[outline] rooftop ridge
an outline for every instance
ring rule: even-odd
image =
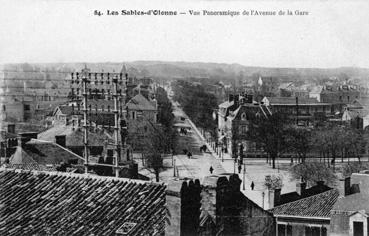
[[[38,141],[40,142],[49,143],[59,147],[60,148],[68,152],[73,155],[82,160],[84,160],[84,158],[76,154],[70,150],[62,146],[57,143],[50,141],[43,140],[39,139],[33,139],[33,138],[29,141]]]
[[[334,191],[338,192],[338,190],[334,188],[332,189],[330,189],[326,191],[320,193],[307,197],[299,199],[289,202],[279,205],[271,209],[271,210],[284,206],[288,204],[294,203],[298,201],[307,200],[311,198],[317,197],[323,194],[326,194],[327,192]]]
[[[115,181],[126,182],[131,183],[144,184],[160,186],[167,186],[163,183],[158,183],[150,181],[139,180],[135,179],[122,178],[109,176],[103,176],[87,174],[80,174],[68,172],[51,171],[29,170],[18,169],[12,168],[0,167],[0,172],[5,172],[26,173],[30,173],[34,175],[38,175],[45,174],[51,176],[62,176],[74,178],[78,178],[93,179],[100,180],[108,182]]]

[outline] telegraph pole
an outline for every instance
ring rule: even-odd
[[[101,84],[107,84],[109,85],[112,81],[113,89],[114,110],[112,111],[114,115],[114,143],[116,155],[115,156],[115,162],[113,166],[115,170],[115,176],[119,178],[119,164],[121,161],[121,156],[122,154],[121,149],[125,147],[125,141],[119,139],[120,124],[121,126],[120,120],[124,120],[122,108],[122,103],[125,103],[125,101],[122,102],[123,93],[127,92],[126,87],[123,92],[123,87],[127,85],[127,81],[124,83],[122,73],[103,73],[94,73],[95,77],[95,81],[94,85],[97,86],[97,76],[100,75],[101,80]],[[81,73],[76,72],[71,74],[71,83],[74,84],[74,83],[79,84],[81,77],[82,87],[83,109],[82,107],[84,123],[83,121],[84,136],[83,139],[84,147],[84,151],[83,155],[84,159],[85,173],[88,173],[89,160],[88,141],[88,129],[91,125],[90,121],[88,125],[88,111],[89,107],[91,113],[91,107],[88,106],[88,94],[87,90],[91,80],[91,76],[90,69],[85,65],[84,69],[82,69]],[[125,77],[126,81],[129,75],[126,72]],[[97,105],[95,108],[96,114],[97,114],[98,109]],[[127,128],[126,125],[122,128],[126,131]],[[101,91],[102,96],[104,94],[103,89]],[[105,124],[101,126],[105,129]],[[73,79],[75,74],[75,80]],[[119,91],[117,90],[119,85]],[[72,104],[73,111],[74,109]],[[79,103],[78,108],[79,110]]]
[[[116,151],[115,162],[115,177],[119,177],[119,168],[118,166],[121,159],[121,148],[119,144],[119,122],[118,111],[119,113],[118,106],[118,79],[116,75],[113,76],[114,91],[113,95],[114,101],[114,112],[113,110],[115,123],[114,130],[114,134]]]
[[[85,172],[87,175],[88,171],[88,134],[87,115],[87,90],[87,83],[91,82],[90,81],[91,73],[90,75],[89,70],[85,64],[85,68],[82,71],[82,82],[83,90],[82,94],[84,101],[83,112],[84,122],[83,126],[84,130],[84,156],[85,164],[84,162],[85,168]]]

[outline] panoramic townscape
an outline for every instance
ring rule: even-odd
[[[238,64],[150,61],[134,61],[121,63],[24,63],[2,64],[0,72],[0,167],[0,235],[170,235],[177,236],[206,235],[317,236],[369,235],[369,69],[350,67],[323,69],[249,67]]]

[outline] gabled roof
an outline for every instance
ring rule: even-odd
[[[359,211],[363,210],[367,213],[369,213],[369,195],[364,193],[355,193],[350,195],[340,198],[335,205],[334,204],[333,210],[344,211],[350,211],[348,212],[355,211]]]
[[[47,164],[54,165],[59,164],[62,162],[66,163],[70,160],[82,159],[83,158],[69,150],[55,143],[51,142],[43,141],[42,140],[30,139],[32,140],[22,145],[17,147],[16,151],[10,159],[10,164],[15,164],[19,165],[20,164],[27,165],[31,164],[44,165],[49,165]]]
[[[163,235],[166,215],[165,201],[165,186],[141,181],[134,181],[126,179],[76,174],[66,173],[46,172],[12,171],[1,169],[0,174],[0,185],[2,192],[2,197],[0,207],[1,216],[0,229],[0,235],[7,235],[11,236],[22,235],[50,234],[55,235],[116,235],[118,230],[126,235],[134,236],[139,235]]]
[[[283,194],[280,195],[280,199],[277,205],[280,205],[285,204],[290,202],[299,200],[305,198],[310,197],[333,189],[328,186],[323,184],[318,184],[304,190],[302,195],[299,195],[296,191]]]
[[[219,108],[228,108],[234,104],[234,101],[226,101],[222,103],[219,105]]]
[[[55,141],[55,136],[58,135],[66,135],[66,146],[83,146],[83,129],[78,130],[78,129],[73,130],[71,125],[67,126],[63,125],[55,125],[49,129],[39,134],[38,135],[38,139],[53,142]],[[88,137],[89,145],[92,146],[104,146],[105,141],[106,142],[113,142],[113,139],[106,134],[105,132],[99,131],[96,132],[88,131]],[[109,120],[107,119],[103,122],[108,122]],[[111,123],[112,127],[115,123]]]
[[[295,217],[309,217],[326,218],[330,218],[330,212],[332,209],[338,198],[339,194],[338,190],[334,189],[315,195],[295,201],[278,206],[270,210],[275,216],[279,216],[284,217],[282,216]]]
[[[131,99],[129,101],[126,105],[127,106],[129,110],[145,110],[156,111],[157,109],[141,94],[138,94]]]

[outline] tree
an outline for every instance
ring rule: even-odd
[[[268,118],[262,117],[255,117],[251,124],[248,132],[248,136],[250,140],[260,144],[264,150],[270,157],[272,161],[272,166],[274,170],[275,167],[275,159],[280,156],[280,154],[284,152],[287,148],[287,140],[285,124],[284,120],[285,120],[284,116],[278,113],[273,113],[272,115],[267,117]]]
[[[267,189],[271,189],[272,190],[277,189],[281,189],[283,186],[283,180],[281,176],[271,175],[267,175],[266,177],[265,175],[265,180],[264,184]]]
[[[151,127],[154,129],[150,133],[148,137],[144,139],[145,145],[144,143],[144,148],[143,153],[145,157],[147,167],[153,169],[153,170],[155,174],[156,182],[159,182],[159,175],[161,171],[163,168],[163,161],[162,154],[164,151],[166,147],[165,139],[164,138],[165,136],[163,130],[159,127]]]
[[[301,176],[310,186],[315,184],[318,181],[323,181],[328,184],[333,185],[334,185],[336,178],[336,177],[332,170],[324,165],[318,162],[304,162],[306,163],[301,163],[294,166],[290,169],[291,176],[295,179],[299,179]]]
[[[305,162],[306,156],[307,158],[307,154],[311,149],[312,145],[311,136],[311,130],[307,128],[303,127],[298,127],[292,126],[288,128],[286,132],[287,136],[287,141],[288,145],[292,151],[296,152],[296,153],[298,157],[298,162]]]
[[[343,176],[346,177],[350,177],[352,173],[358,173],[363,170],[367,170],[369,168],[369,164],[367,163],[358,162],[360,163],[355,162],[357,163],[349,163],[343,166],[342,173]]]
[[[214,110],[218,108],[217,99],[215,95],[205,90],[204,85],[197,83],[191,83],[187,81],[181,80],[177,80],[173,85],[174,96],[174,100],[180,103],[183,108],[183,110],[199,128],[201,128],[216,137],[217,124],[214,120],[212,116]]]

